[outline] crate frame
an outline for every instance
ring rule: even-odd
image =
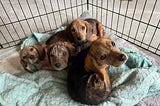
[[[47,7],[44,0],[41,0],[45,12],[42,14],[40,9],[39,8],[38,0],[33,0],[38,11],[38,15],[35,16],[31,7],[29,0],[23,0],[21,1],[25,1],[31,13],[31,17],[28,18],[20,1],[21,0],[15,0],[18,6],[19,5],[21,10],[24,17],[24,19],[19,19],[17,12],[14,7],[13,1],[9,0],[8,1],[6,0],[10,6],[17,19],[16,21],[12,21],[12,17],[11,19],[9,13],[7,10],[5,6],[4,0],[0,1],[1,8],[4,12],[9,21],[10,22],[5,22],[4,17],[0,17],[1,24],[0,25],[0,34],[1,38],[5,41],[0,43],[0,49],[2,49],[14,46],[24,39],[33,32],[36,30],[33,30],[31,24],[30,26],[29,20],[33,20],[34,23],[38,32],[48,32],[53,30],[59,27],[59,25],[57,25],[56,16],[58,16],[54,14],[59,14],[60,19],[60,23],[63,24],[63,19],[62,12],[66,13],[65,14],[66,19],[66,23],[70,23],[67,11],[70,10],[71,14],[72,20],[76,18],[82,13],[86,10],[90,11],[94,19],[95,18],[99,20],[99,21],[103,21],[102,16],[103,18],[103,14],[104,10],[107,19],[109,12],[110,14],[111,20],[111,24],[109,27],[107,21],[103,23],[102,23],[106,30],[108,30],[112,33],[113,33],[119,37],[124,39],[129,42],[135,45],[153,53],[159,56],[160,56],[160,40],[158,41],[156,45],[158,46],[153,46],[152,44],[154,41],[156,35],[160,30],[160,19],[154,24],[150,23],[154,15],[155,9],[156,8],[159,1],[158,0],[154,0],[150,15],[148,21],[143,21],[142,19],[145,12],[148,4],[148,0],[144,0],[144,4],[142,7],[142,11],[141,15],[139,19],[135,18],[136,9],[137,9],[138,0],[134,0],[135,4],[133,10],[133,14],[132,16],[128,16],[129,6],[131,2],[134,2],[130,0],[123,1],[125,0],[120,0],[118,1],[119,5],[118,11],[119,12],[115,11],[115,6],[117,2],[116,0],[112,0],[112,8],[109,8],[109,0],[99,0],[101,1],[95,0],[75,0],[75,5],[73,5],[73,0],[67,0],[71,3],[69,7],[68,8],[66,4],[67,4],[66,0],[63,0],[64,8],[61,8],[60,5],[61,4],[59,0],[49,0],[49,4],[51,5],[52,11],[50,12],[47,11]],[[147,32],[149,28],[153,28],[153,32],[152,37],[148,40],[151,40],[147,43],[144,42],[144,41],[147,35]],[[135,37],[130,36],[131,34],[132,26],[134,22],[137,22],[138,24],[136,32]],[[139,31],[139,30],[142,24],[146,26],[142,36],[141,40],[137,39]],[[126,20],[131,20],[131,21],[128,34],[127,32],[126,34],[125,31]],[[118,31],[120,21],[120,17],[124,18],[123,22],[122,31]],[[56,27],[52,28],[50,20],[49,15],[53,15],[55,26]],[[24,23],[27,24],[29,31],[30,29],[30,34],[26,33],[26,32],[23,26],[22,22],[26,22]],[[45,16],[49,24],[48,24],[50,28],[46,30],[46,25],[45,27],[43,17]],[[37,18],[39,18],[41,23],[44,30],[41,30],[37,24],[36,19]],[[12,28],[14,32],[18,39],[15,39],[12,35],[8,26],[12,26]],[[19,33],[15,24],[18,24],[19,27],[24,34],[23,38]],[[126,10],[124,14],[121,13],[122,5],[125,1],[126,6],[124,10]],[[113,24],[115,27],[114,20],[114,16],[118,16],[116,26],[114,29]],[[5,34],[3,28],[8,34],[8,35],[11,39],[11,41],[8,41]],[[56,2],[58,10],[54,10],[53,3],[51,2]],[[104,2],[107,3],[105,8],[104,6]],[[76,10],[77,15],[73,14]],[[98,14],[100,14],[100,18],[99,19]],[[80,8],[82,10],[79,12]],[[93,16],[96,15],[95,17]]]

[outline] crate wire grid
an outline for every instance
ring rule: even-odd
[[[60,26],[70,22],[75,19],[87,9],[92,15],[92,17],[97,19],[102,23],[106,30],[138,46],[144,49],[160,56],[160,24],[159,26],[160,20],[160,1],[156,0],[149,1],[149,0],[118,0],[0,0],[0,10],[1,14],[0,21],[0,49],[11,47],[17,45],[21,40],[25,38],[29,35],[34,32],[47,32],[57,28]]]

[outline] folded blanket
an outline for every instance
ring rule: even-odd
[[[59,106],[73,106],[71,105],[77,106],[81,105],[81,104],[74,101],[70,98],[67,91],[67,87],[66,82],[67,72],[63,71],[57,71],[53,72],[45,71],[38,71],[33,74],[27,73],[23,75],[18,77],[7,73],[0,73],[0,103],[5,106],[16,106],[14,105],[23,106],[48,106],[52,105]],[[140,68],[133,68],[135,69],[130,69],[121,73],[121,74],[117,75],[112,84],[112,92],[106,102],[102,103],[102,105],[111,106],[132,106],[138,103],[144,97],[160,93],[160,77],[159,73],[156,72],[148,69]]]

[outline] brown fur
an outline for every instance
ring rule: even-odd
[[[85,65],[86,70],[90,71],[91,70],[97,73],[98,73],[102,80],[106,80],[107,83],[111,82],[109,81],[109,77],[104,73],[106,73],[105,69],[110,65],[112,65],[116,67],[120,66],[122,64],[126,61],[128,57],[127,56],[124,52],[120,51],[118,47],[117,47],[112,39],[108,37],[102,37],[98,39],[97,39],[90,48],[89,53],[88,53],[86,58],[85,61],[86,64]]]
[[[72,37],[75,42],[76,43],[84,41],[91,41],[91,42],[95,40],[99,37],[105,36],[104,35],[104,30],[101,23],[98,20],[94,19],[87,19],[83,20],[79,19],[74,20],[69,26],[68,26],[66,30],[68,35],[69,35],[71,39]],[[79,37],[82,39],[78,40],[78,38]]]
[[[67,42],[63,42],[57,41],[59,42],[54,43],[48,47],[48,54],[50,62],[53,68],[53,70],[62,70],[68,67],[69,65],[70,67],[71,61],[71,57],[76,55],[75,49],[73,45],[71,43]],[[59,64],[61,66],[56,67],[58,66],[55,64]]]
[[[101,23],[95,19],[87,19],[85,20],[77,19],[73,21],[67,26],[66,30],[61,31],[56,33],[57,34],[53,34],[53,35],[46,43],[46,45],[50,45],[57,42],[57,41],[68,42],[72,44],[74,43],[77,48],[78,46],[79,52],[84,49],[90,46],[91,42],[92,42],[98,38],[104,36],[104,30]]]
[[[27,46],[23,48],[20,52],[20,61],[25,70],[29,71],[30,72],[35,72],[29,67],[29,63],[30,64],[34,65],[33,64],[41,68],[42,69],[48,70],[52,70],[52,68],[48,59],[47,50],[43,47],[38,45],[34,45],[32,46]]]
[[[47,40],[46,45],[50,45],[55,43],[59,41],[64,42],[68,42],[72,43],[74,41],[71,39],[70,38],[66,32],[66,30],[64,30],[59,32],[58,32],[52,35],[52,37]]]
[[[87,40],[91,42],[96,40],[98,38],[104,36],[104,30],[101,23],[99,21],[95,19],[86,19],[83,21],[87,21],[92,27],[92,31],[90,35],[87,35]]]
[[[80,42],[88,40],[87,39],[87,35],[93,34],[91,33],[92,31],[92,27],[89,23],[85,21],[80,19],[75,19],[77,20],[72,21],[70,25],[68,27],[67,25],[66,31],[67,33],[70,37],[71,38],[73,39],[75,43],[79,43]],[[80,39],[78,39],[79,36]]]
[[[90,46],[91,43],[98,38],[104,36],[104,30],[101,23],[95,19],[88,19],[84,20],[80,19],[77,19],[73,21],[72,22],[66,29],[66,33],[68,34],[69,38],[73,40],[75,42],[73,43],[80,44],[80,47],[82,50]]]
[[[111,87],[108,71],[106,70],[109,65],[118,66],[119,66],[127,60],[127,58],[126,54],[120,51],[116,46],[113,40],[108,37],[101,37],[92,43],[90,48],[84,50],[80,53],[78,55],[75,62],[73,64],[69,70],[67,79],[68,91],[70,96],[75,100],[85,104],[93,105],[97,105],[104,101],[107,98],[111,91]]]

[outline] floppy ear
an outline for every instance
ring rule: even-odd
[[[65,30],[67,36],[72,43],[74,40],[73,36],[71,32],[71,29],[72,23],[70,23]]]
[[[22,59],[20,59],[20,62],[24,68],[25,70],[27,66],[27,63]]]
[[[31,46],[34,47],[37,51],[39,55],[39,59],[42,60],[43,60],[45,56],[45,52],[44,47],[43,47],[39,45],[35,45]]]
[[[99,21],[97,24],[98,36],[100,37],[104,36],[104,30],[102,25]]]
[[[70,43],[68,42],[64,42],[64,44],[68,49],[71,55],[74,56],[76,55],[81,51],[79,50]]]
[[[86,33],[87,35],[86,36],[87,40],[90,39],[91,36],[93,32],[92,26],[86,21],[84,21],[86,28]]]

